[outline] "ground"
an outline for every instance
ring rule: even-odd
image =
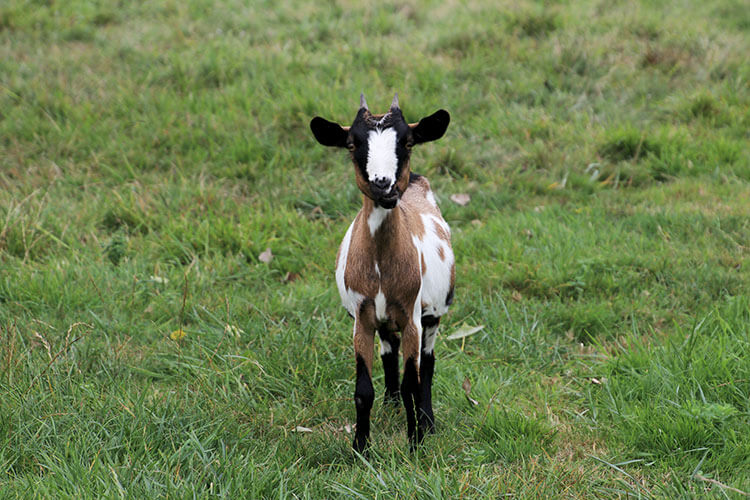
[[[354,2],[236,1],[135,2],[10,0],[0,5],[0,496],[4,498],[231,498],[648,497],[740,497],[750,490],[750,153],[750,9],[740,0],[657,2],[502,2],[477,0],[361,5]],[[345,124],[353,119],[362,90],[372,109],[384,111],[397,91],[407,120],[447,108],[453,119],[444,139],[414,149],[412,170],[428,176],[453,234],[457,265],[456,299],[438,338],[434,397],[437,431],[415,455],[407,451],[404,415],[382,407],[382,369],[376,362],[372,452],[367,459],[351,453],[354,379],[351,321],[339,304],[333,274],[337,246],[361,202],[347,154],[318,146],[307,125],[316,114]],[[465,338],[447,338],[475,325],[485,328]],[[457,194],[470,195],[466,206],[450,201]]]

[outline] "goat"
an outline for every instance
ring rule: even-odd
[[[453,302],[455,270],[449,227],[442,217],[427,178],[410,172],[410,157],[412,146],[438,139],[444,135],[450,120],[449,112],[440,110],[416,123],[406,123],[395,94],[388,113],[374,115],[369,111],[364,95],[360,95],[360,107],[351,126],[347,128],[319,117],[314,117],[309,125],[317,141],[324,146],[348,148],[353,162],[356,183],[363,195],[362,208],[348,229],[338,251],[336,263],[336,281],[343,305],[354,320],[353,334],[356,368],[355,400],[357,424],[352,448],[361,453],[368,448],[370,429],[370,412],[374,399],[372,372],[375,331],[379,336],[385,383],[385,400],[398,406],[401,395],[406,412],[408,438],[412,450],[423,440],[424,435],[434,431],[431,390],[434,367],[434,346],[440,318]],[[404,366],[403,380],[399,389],[398,351],[400,343],[403,350]]]

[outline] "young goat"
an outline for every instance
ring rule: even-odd
[[[399,107],[397,94],[386,114],[372,115],[362,94],[359,110],[351,126],[346,128],[317,116],[309,123],[314,136],[321,145],[348,148],[354,165],[356,184],[363,194],[363,206],[344,237],[337,256],[336,280],[343,305],[354,319],[354,345],[356,364],[356,429],[353,448],[360,453],[368,446],[374,391],[371,380],[375,331],[379,333],[385,382],[385,399],[398,405],[400,392],[406,411],[408,435],[412,449],[428,433],[434,430],[431,389],[434,366],[434,345],[440,318],[452,303],[455,274],[449,227],[443,219],[426,178],[410,172],[410,153],[413,145],[436,140],[444,135],[450,120],[449,113],[442,109],[412,125],[406,122]],[[398,345],[403,347],[404,367],[403,379],[399,391]]]

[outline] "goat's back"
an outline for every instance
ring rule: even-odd
[[[454,257],[452,250],[449,227],[443,218],[427,178],[413,174],[408,188],[404,193],[399,204],[403,209],[409,223],[413,241],[420,255],[420,266],[422,277],[422,288],[421,295],[422,315],[441,316],[447,312],[448,307],[452,301],[455,278]]]

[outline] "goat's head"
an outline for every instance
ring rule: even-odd
[[[395,207],[409,183],[410,169],[409,160],[412,146],[418,144],[439,139],[445,133],[451,117],[447,111],[440,110],[422,119],[417,123],[407,123],[402,114],[396,94],[387,113],[374,115],[369,111],[364,95],[360,95],[360,108],[350,128],[318,117],[313,118],[310,124],[311,129],[318,142],[326,146],[348,148],[355,167],[356,182],[360,190],[378,205],[388,209]]]

